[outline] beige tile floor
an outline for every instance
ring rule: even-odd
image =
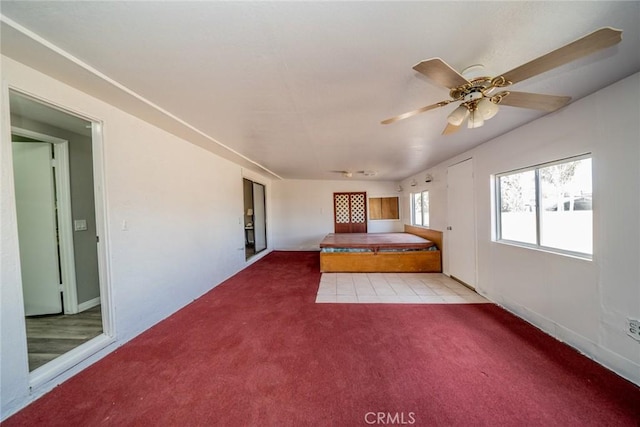
[[[442,273],[323,273],[320,282],[316,299],[316,303],[390,303],[421,304],[469,303],[489,303],[490,301]]]

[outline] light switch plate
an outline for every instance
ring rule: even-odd
[[[87,230],[87,224],[86,220],[82,219],[80,220],[74,220],[74,231],[83,231]]]

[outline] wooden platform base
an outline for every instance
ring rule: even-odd
[[[435,251],[379,252],[356,252],[352,253],[320,252],[320,272],[442,272],[442,261],[441,257],[442,245],[442,232],[413,226],[405,225],[405,232],[419,236],[434,242],[439,250]]]
[[[320,253],[320,268],[321,272],[441,272],[441,262],[440,251],[419,251],[415,252],[381,252],[375,253],[371,252],[357,253]]]

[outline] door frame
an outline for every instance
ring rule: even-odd
[[[267,214],[267,185],[264,183],[243,174],[242,176],[243,188],[243,214],[242,218],[246,218],[246,208],[249,207],[245,198],[244,187],[246,181],[250,183],[251,203],[250,207],[253,211],[251,219],[252,225],[254,253],[248,257],[245,251],[245,262],[247,262],[265,251],[269,249],[269,234]],[[256,243],[257,239],[256,228],[256,201],[254,195],[255,185],[260,185],[263,189],[263,195],[262,206],[264,217],[263,226],[264,224],[264,248],[256,251]],[[242,221],[244,228],[245,237],[244,239],[245,243],[242,247],[246,249],[248,229],[246,227],[246,220]]]
[[[78,314],[77,289],[76,282],[72,218],[70,181],[68,140],[67,140],[13,126],[11,126],[11,134],[41,141],[52,144],[54,152],[54,166],[56,209],[58,228],[59,261],[60,263],[64,310],[64,314]]]
[[[252,181],[252,195],[254,215],[253,214],[254,248],[256,255],[267,249],[267,228],[266,205],[266,185],[262,184],[258,182]],[[262,238],[264,239],[264,246],[262,249],[258,249],[258,232],[262,226],[264,229],[264,233],[260,233]],[[262,203],[256,203],[256,186],[262,187]],[[259,212],[262,212],[263,217],[261,222],[257,221]],[[261,211],[257,208],[260,207]]]
[[[13,84],[8,84],[5,80],[2,84],[3,98],[3,111],[1,119],[3,124],[10,124],[10,113],[9,100],[11,92],[30,99],[43,105],[70,115],[78,117],[91,123],[92,162],[94,181],[94,205],[96,216],[96,225],[98,264],[98,275],[100,283],[100,300],[102,311],[102,334],[32,371],[28,372],[29,386],[33,393],[41,388],[48,390],[54,385],[72,377],[83,369],[81,362],[93,356],[116,341],[115,314],[112,302],[112,294],[110,274],[108,228],[107,223],[107,208],[105,184],[106,180],[104,168],[104,125],[101,120],[81,112],[75,111],[40,96],[35,95]],[[24,367],[28,370],[28,355],[26,343],[26,334],[24,334]],[[2,132],[2,141],[11,141],[9,125]],[[23,309],[21,315],[22,330],[26,332],[26,323]],[[6,184],[13,186],[13,169],[7,171],[11,180]],[[21,288],[21,282],[17,284]]]
[[[447,209],[448,223],[446,235],[447,235],[447,272],[449,276],[459,281],[469,287],[475,290],[477,287],[478,278],[477,243],[477,226],[475,204],[475,179],[474,175],[475,169],[475,164],[472,156],[471,157],[447,166]],[[471,201],[472,208],[470,212],[471,236],[466,236],[471,238],[474,243],[464,246],[472,253],[467,253],[473,264],[473,271],[469,273],[469,277],[458,277],[451,268],[452,264],[452,260],[456,255],[456,251],[452,249],[451,241],[452,225],[457,229],[459,228],[451,222],[451,189],[449,179],[449,172],[452,168],[461,166],[465,164],[470,168],[471,174],[471,181],[466,183],[470,186],[465,189],[470,191],[472,200]],[[465,209],[459,209],[461,212]]]

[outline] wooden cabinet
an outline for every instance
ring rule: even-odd
[[[383,197],[381,198],[369,198],[369,212],[371,220],[379,220],[390,219],[399,220],[399,201],[398,197]]]

